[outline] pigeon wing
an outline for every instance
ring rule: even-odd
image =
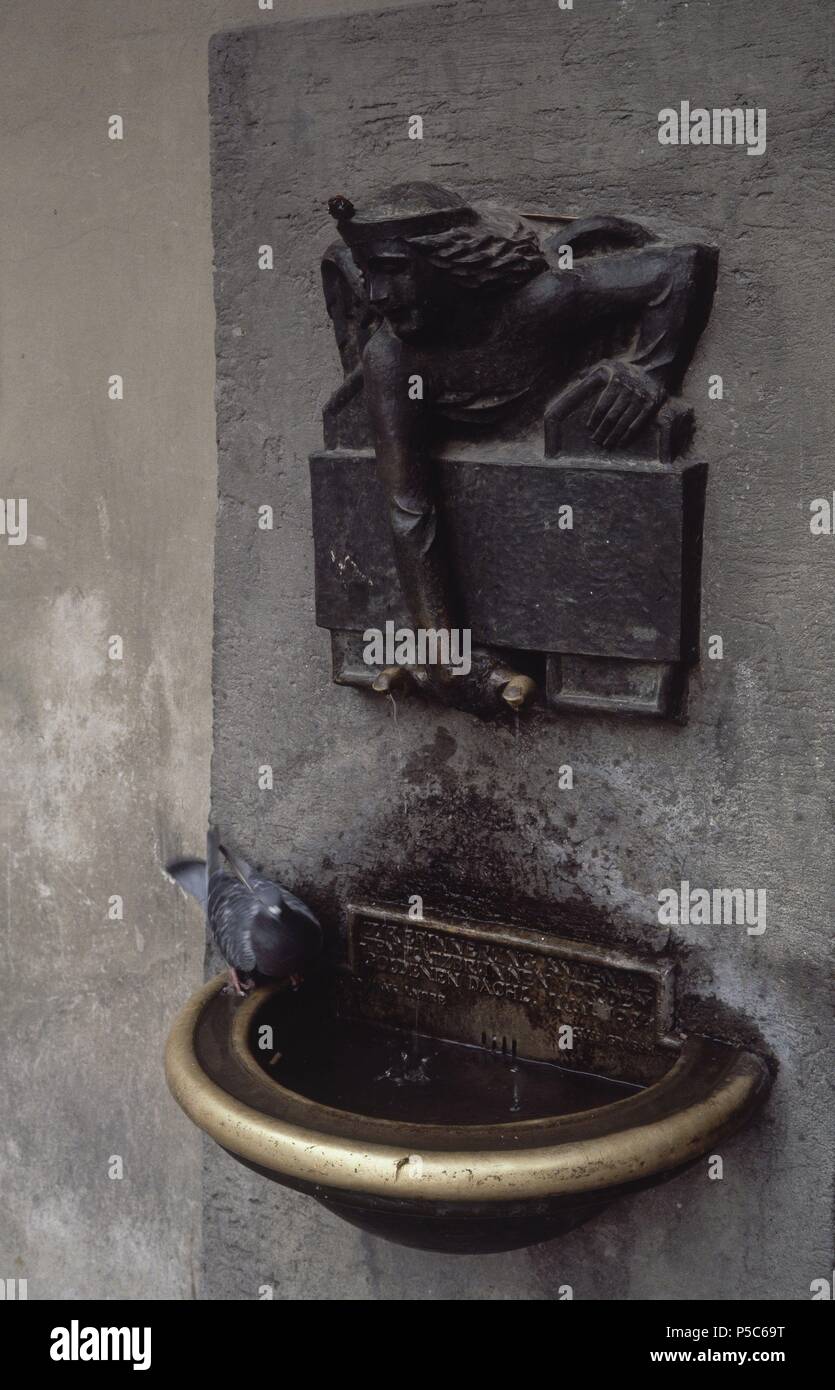
[[[286,889],[280,887],[280,903],[282,910],[282,918],[286,915],[291,917],[300,916],[313,925],[321,937],[321,928],[318,919],[308,905]]]
[[[304,916],[289,911],[282,913],[281,919],[277,920],[267,913],[261,913],[253,924],[252,941],[259,973],[272,978],[283,978],[292,974],[301,973],[318,957],[321,946],[321,933],[317,923],[306,912]]]
[[[212,875],[209,886],[208,916],[210,928],[223,958],[235,969],[244,973],[251,973],[256,967],[256,958],[252,936],[254,924],[259,914],[259,905],[253,894],[236,878],[221,871]]]
[[[254,923],[252,940],[258,973],[270,978],[281,979],[300,971],[304,963],[304,942],[297,939],[294,933],[286,931],[279,922],[264,913]]]
[[[291,922],[296,918],[302,918],[320,930],[320,925],[314,913],[303,901],[281,885],[259,873],[253,872],[251,879],[253,889],[266,905],[279,907],[281,922]]]

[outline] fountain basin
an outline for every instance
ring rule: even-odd
[[[451,1010],[450,1038],[396,1026],[390,1015],[392,996],[379,993],[381,970],[374,968],[372,997],[386,1007],[360,1011],[345,1004],[341,972],[308,982],[297,996],[275,987],[260,988],[243,1002],[221,993],[224,977],[217,977],[194,995],[176,1019],[166,1050],[166,1074],[172,1094],[191,1119],[234,1157],[270,1179],[308,1194],[355,1225],[402,1244],[443,1251],[499,1251],[547,1240],[583,1222],[623,1195],[663,1181],[709,1152],[748,1119],[767,1094],[769,1074],[762,1060],[750,1051],[701,1036],[663,1035],[632,1060],[622,1055],[608,1074],[558,1065],[559,1053],[540,1057],[530,1035],[519,1040],[512,1008],[503,1034],[477,1029],[484,1017],[471,1007],[475,1037],[462,1039]],[[550,961],[584,963],[585,947],[539,938]],[[616,979],[615,953],[604,951],[598,977]],[[351,987],[362,974],[355,959],[348,974]],[[530,997],[522,1008],[532,1017]]]

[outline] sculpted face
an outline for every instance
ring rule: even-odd
[[[397,239],[382,239],[364,248],[362,255],[355,254],[364,276],[369,303],[386,321],[397,336],[407,339],[417,335],[426,327],[431,317],[431,269],[413,252],[405,241]]]

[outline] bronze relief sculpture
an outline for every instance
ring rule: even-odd
[[[703,465],[679,459],[689,440],[692,415],[675,397],[710,312],[716,273],[716,249],[697,240],[664,239],[636,221],[615,217],[580,218],[542,241],[522,216],[494,207],[478,207],[435,183],[399,184],[365,206],[338,195],[328,204],[340,236],[323,258],[323,284],[346,378],[325,409],[325,451],[312,458],[318,621],[333,634],[336,679],[386,692],[408,684],[480,714],[518,708],[544,696],[549,708],[584,708],[678,715],[685,671],[696,657]],[[367,668],[358,634],[397,621],[433,634],[467,627],[476,643],[467,675],[444,661]]]

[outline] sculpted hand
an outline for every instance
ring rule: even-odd
[[[588,427],[595,442],[607,450],[627,444],[657,412],[666,399],[667,393],[642,367],[618,360],[599,363],[583,381],[584,394],[590,394],[598,385],[602,388],[588,418]]]

